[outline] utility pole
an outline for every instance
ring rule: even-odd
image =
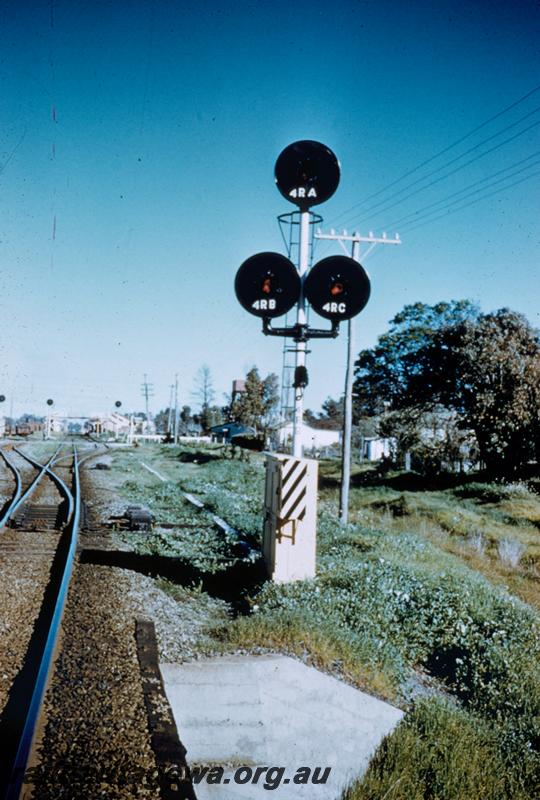
[[[149,407],[149,398],[153,396],[153,384],[148,383],[147,374],[144,374],[144,380],[141,388],[142,394],[145,400],[146,426],[147,433],[149,429],[150,420]]]
[[[174,395],[174,444],[178,444],[178,374],[175,374]]]
[[[351,317],[348,321],[348,340],[346,373],[344,395],[344,419],[342,437],[342,476],[340,492],[340,521],[344,526],[348,521],[349,495],[351,459],[352,415],[352,398],[354,355],[354,321]],[[351,242],[351,257],[359,263],[360,257],[360,242],[367,242],[371,245],[364,254],[364,259],[377,244],[402,244],[398,233],[394,239],[389,239],[385,232],[381,237],[377,237],[370,231],[368,237],[355,233],[349,236],[345,230],[340,234],[336,234],[333,229],[329,234],[322,234],[319,230],[315,235],[315,239],[324,239],[338,242],[347,256],[348,252],[344,242]]]
[[[173,409],[172,411],[173,398],[174,384],[170,384],[170,395],[168,413],[167,428],[166,432],[169,437],[172,432],[172,417]]]

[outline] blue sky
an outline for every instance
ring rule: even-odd
[[[255,363],[264,374],[281,369],[281,340],[263,337],[258,320],[241,309],[232,291],[235,271],[247,257],[262,250],[284,251],[276,215],[294,210],[273,185],[274,160],[288,143],[305,138],[322,141],[334,150],[342,165],[341,183],[333,198],[315,209],[325,217],[322,226],[401,234],[401,247],[378,247],[364,263],[372,278],[372,299],[355,323],[358,346],[370,346],[405,303],[472,298],[486,311],[508,305],[540,327],[538,266],[540,129],[539,53],[540,11],[536,2],[380,2],[290,3],[57,0],[19,3],[5,0],[0,7],[0,283],[3,329],[0,356],[0,389],[16,412],[43,412],[45,398],[53,396],[60,411],[76,414],[111,408],[117,398],[129,409],[143,408],[140,386],[144,372],[154,385],[153,411],[166,406],[174,373],[179,374],[180,402],[192,403],[193,376],[203,362],[211,367],[217,399]],[[338,340],[312,342],[305,406],[318,409],[326,396],[342,393],[346,345],[344,331]],[[385,191],[380,191],[529,93],[534,93],[454,147]],[[336,245],[317,245],[316,258],[340,252]]]

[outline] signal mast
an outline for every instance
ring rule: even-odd
[[[352,318],[362,311],[370,297],[370,281],[366,272],[357,260],[341,255],[324,258],[308,270],[310,225],[314,216],[309,209],[328,200],[336,191],[340,178],[340,165],[334,153],[326,145],[310,140],[300,140],[286,147],[279,156],[275,165],[275,181],[280,192],[289,201],[297,206],[300,214],[298,265],[294,265],[290,259],[278,253],[264,252],[252,256],[242,263],[235,277],[235,290],[237,298],[245,310],[262,319],[264,335],[292,338],[296,344],[294,381],[295,395],[292,456],[302,458],[303,391],[309,382],[305,364],[307,340],[315,338],[336,338],[341,322]],[[330,329],[313,328],[307,322],[307,303],[318,314],[332,323]],[[286,327],[272,327],[272,320],[289,312],[296,304],[296,324]]]

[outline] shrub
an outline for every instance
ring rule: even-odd
[[[523,543],[516,540],[508,539],[502,539],[498,544],[498,554],[501,561],[506,564],[514,568],[517,566],[526,549],[525,545]]]

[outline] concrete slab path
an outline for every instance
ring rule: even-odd
[[[257,800],[273,796],[281,800],[337,800],[347,784],[364,773],[371,757],[384,736],[391,732],[403,715],[402,711],[292,658],[272,654],[257,656],[227,656],[184,663],[160,665],[167,695],[173,711],[180,738],[187,749],[187,760],[190,765],[222,766],[224,771],[219,783],[211,784],[204,778],[194,789],[199,800]],[[319,775],[323,777],[325,768],[330,766],[330,774],[324,784],[311,783],[315,767],[321,768]],[[295,777],[307,778],[306,771],[296,774],[300,768],[309,768],[309,783],[295,783]],[[261,767],[256,785],[252,780],[257,768]],[[212,774],[219,779],[219,769]]]

